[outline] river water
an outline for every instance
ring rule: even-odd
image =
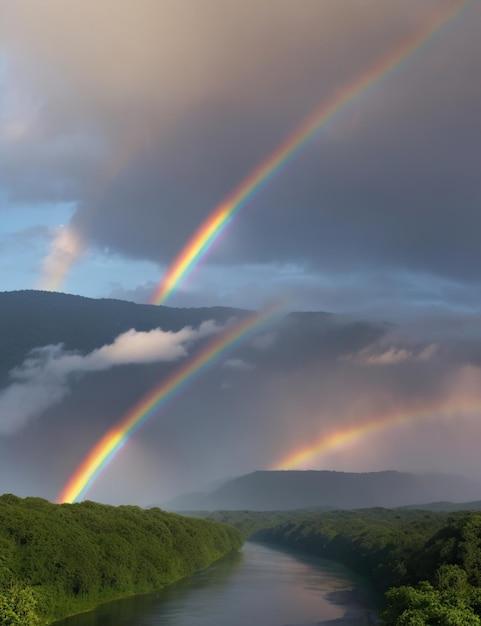
[[[233,555],[215,564],[208,569],[159,593],[109,603],[93,611],[58,622],[56,626],[319,626],[361,626],[375,623],[374,597],[365,583],[344,567],[330,561],[312,559],[257,543],[247,542],[240,554]]]

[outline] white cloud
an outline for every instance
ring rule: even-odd
[[[0,433],[11,433],[21,428],[30,420],[40,415],[48,408],[58,403],[68,394],[72,376],[90,372],[106,370],[120,365],[175,361],[187,356],[189,344],[221,330],[214,321],[206,321],[196,329],[188,326],[176,332],[163,330],[159,328],[144,332],[132,329],[119,335],[112,343],[103,346],[85,355],[65,351],[62,345],[50,345],[32,350],[27,359],[10,373],[11,384],[0,392]]]
[[[369,348],[363,350],[356,355],[351,355],[348,359],[365,365],[374,366],[394,365],[410,361],[426,362],[430,360],[436,353],[439,347],[435,344],[431,344],[418,351],[400,347],[392,346],[380,352],[376,352]]]
[[[250,371],[255,369],[255,365],[244,360],[239,358],[233,358],[227,359],[224,363],[224,367],[235,370],[242,371]]]

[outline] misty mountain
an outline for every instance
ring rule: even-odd
[[[182,509],[231,507],[276,508],[282,507],[403,505],[440,500],[473,500],[481,497],[481,491],[461,488],[409,491],[402,497],[404,484],[387,487],[387,496],[393,491],[398,497],[384,497],[381,486],[371,486],[360,500],[342,499],[339,485],[312,488],[290,486],[291,496],[283,487],[265,486],[256,498],[251,492],[238,494],[237,482],[231,495],[217,482],[224,477],[241,476],[255,468],[277,467],[285,455],[321,434],[379,414],[390,407],[423,406],[436,397],[444,379],[442,366],[408,356],[421,349],[392,339],[392,327],[380,322],[321,312],[294,312],[266,327],[225,355],[198,377],[174,401],[161,408],[135,437],[88,496],[92,499],[110,502],[162,503],[183,493],[205,491],[209,497],[195,497],[177,507]],[[3,401],[0,419],[4,427],[0,442],[0,490],[55,498],[64,481],[93,444],[135,404],[178,366],[178,361],[136,362],[99,370],[75,370],[56,380],[32,378],[9,376],[9,372],[25,363],[31,349],[63,343],[65,351],[77,351],[82,357],[111,344],[125,331],[180,330],[187,325],[197,329],[203,321],[214,320],[220,324],[234,316],[244,316],[245,310],[229,308],[171,308],[45,292],[21,291],[0,293],[0,396]],[[423,463],[412,466],[396,443],[371,451],[368,443],[359,458],[327,465],[333,469],[372,471],[391,467],[422,472],[426,466],[464,474],[464,467],[451,468],[446,453],[438,454],[428,430],[423,448]],[[383,354],[393,341],[406,360],[396,365],[365,365],[358,355]],[[366,405],[362,415],[349,417],[351,401]],[[25,406],[37,406],[38,412],[26,416]],[[187,348],[190,355],[199,348],[197,341]],[[51,371],[39,361],[41,373]],[[215,493],[215,503],[203,502]],[[322,461],[312,458],[313,468]],[[37,401],[41,391],[47,398]],[[14,385],[20,380],[20,392]]]
[[[181,497],[166,503],[166,507],[175,510],[292,510],[296,509],[329,508],[351,509],[369,507],[395,507],[440,499],[457,501],[481,496],[481,485],[462,477],[447,475],[421,475],[391,471],[364,473],[348,473],[332,471],[257,471],[228,481],[212,492]]]
[[[112,299],[94,299],[68,294],[29,290],[9,292],[0,292],[0,382],[10,369],[19,365],[33,348],[62,343],[66,350],[75,350],[84,353],[111,342],[120,334],[129,330],[148,331],[158,327],[166,330],[177,331],[189,325],[195,327],[208,320],[224,323],[231,318],[246,315],[247,311],[226,307],[182,308],[141,304]],[[322,312],[289,313],[283,325],[284,339],[281,353],[277,348],[274,361],[288,363],[291,367],[306,360],[309,354],[318,354],[322,348],[323,354],[355,350],[379,337],[386,330],[383,325],[346,318]]]
[[[188,325],[196,326],[208,319],[223,322],[235,315],[246,314],[239,310],[223,307],[183,309],[152,305],[141,305],[125,301],[110,299],[95,299],[60,293],[27,290],[0,293],[0,376],[4,375],[5,371],[19,364],[30,350],[37,347],[62,343],[67,350],[89,351],[111,342],[121,333],[133,328],[139,331],[147,331],[159,327],[165,330],[177,331]]]

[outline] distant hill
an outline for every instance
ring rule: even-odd
[[[448,512],[471,511],[481,511],[481,500],[465,502],[454,502],[444,501],[424,503],[416,505],[410,505],[401,508],[414,510],[415,509],[436,512]]]
[[[366,473],[349,473],[330,471],[257,471],[228,481],[218,488],[208,493],[190,495],[177,498],[165,504],[166,508],[179,511],[208,510],[287,510],[320,508],[343,509],[351,509],[369,507],[399,507],[405,505],[437,500],[464,500],[481,496],[481,485],[461,477],[446,475],[420,475],[390,471]]]
[[[197,326],[204,321],[213,320],[222,323],[235,316],[245,315],[248,311],[226,307],[180,308],[135,303],[113,299],[96,299],[60,293],[29,290],[22,291],[0,292],[0,385],[4,384],[7,372],[22,363],[29,351],[37,347],[62,343],[67,350],[75,350],[85,353],[113,341],[119,334],[133,328],[139,331],[147,331],[155,328],[176,331],[188,325]],[[290,369],[305,364],[310,357],[318,359],[321,353],[326,358],[332,355],[355,352],[380,336],[385,330],[385,325],[352,319],[323,312],[295,312],[289,314],[283,324],[283,342],[276,347],[275,354],[265,353],[264,358],[268,370],[274,363]]]

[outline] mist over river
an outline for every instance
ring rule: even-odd
[[[131,598],[103,605],[94,611],[57,622],[57,626],[319,626],[360,626],[375,623],[376,610],[374,596],[367,583],[339,564],[280,550],[263,544],[247,542],[241,553],[229,556],[206,570],[159,593]]]

